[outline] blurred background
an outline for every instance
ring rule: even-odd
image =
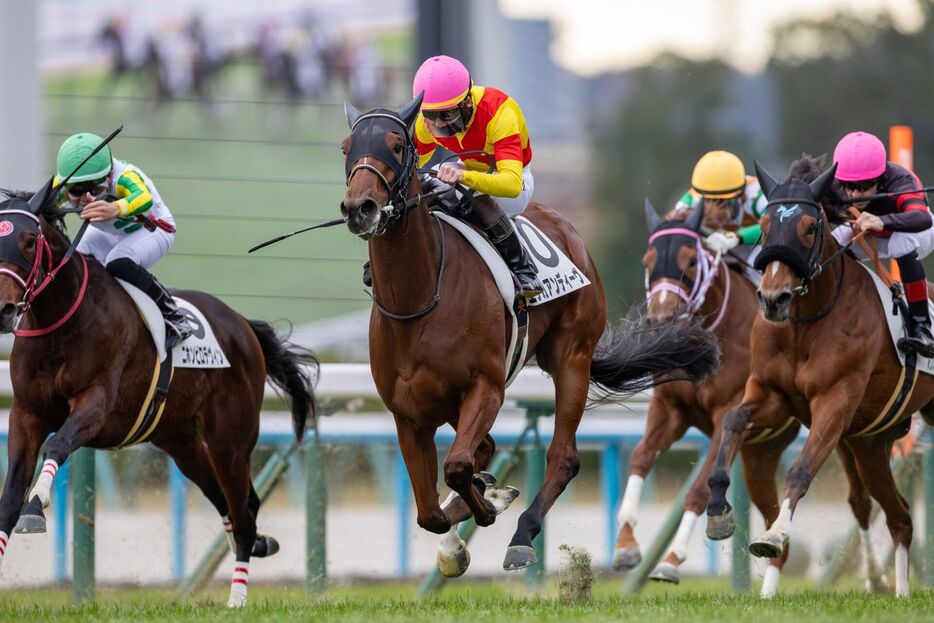
[[[607,288],[612,318],[643,298],[644,197],[667,209],[687,188],[695,161],[709,149],[727,149],[741,156],[749,173],[756,158],[778,176],[802,153],[829,153],[843,134],[860,128],[886,138],[889,125],[904,124],[914,128],[914,167],[923,182],[931,183],[934,163],[934,0],[658,0],[654,2],[582,0],[170,0],[130,4],[117,0],[0,0],[0,188],[35,189],[51,174],[58,145],[73,132],[91,131],[104,135],[123,123],[124,130],[112,145],[114,156],[140,166],[151,178],[177,218],[177,244],[153,271],[169,286],[210,291],[247,316],[294,326],[295,340],[315,349],[327,361],[365,361],[369,301],[359,280],[367,246],[340,226],[305,234],[247,256],[249,246],[281,233],[336,217],[344,183],[340,142],[347,132],[342,103],[348,99],[359,108],[396,107],[410,99],[413,70],[429,55],[446,52],[466,62],[476,83],[498,87],[516,99],[528,117],[538,200],[564,214],[584,234]],[[355,473],[330,487],[337,504],[381,498],[391,485],[379,478],[392,450],[358,449],[341,453],[332,474]],[[142,461],[119,453],[108,461],[124,481],[110,483],[111,503],[137,505],[136,484],[165,483],[166,471]],[[585,454],[584,469],[561,504],[598,499],[598,453]],[[659,501],[672,496],[690,467],[677,460],[660,465],[653,487]],[[843,500],[835,465],[821,474],[824,498],[841,509]],[[208,539],[216,526],[206,503],[199,503]],[[153,492],[142,505],[165,498]]]

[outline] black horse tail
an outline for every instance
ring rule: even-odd
[[[287,336],[280,337],[272,326],[265,322],[254,320],[247,320],[261,345],[266,365],[267,378],[282,396],[283,392],[290,400],[294,432],[298,441],[302,440],[308,418],[316,415],[316,406],[311,375],[303,366],[311,366],[314,371],[314,378],[318,377],[319,361],[313,352],[289,342]]]
[[[682,380],[700,382],[717,373],[720,362],[720,348],[716,337],[704,329],[698,321],[678,319],[648,323],[637,308],[616,327],[608,326],[594,354],[591,364],[591,379],[595,385],[590,395],[596,403],[624,398],[662,383]]]

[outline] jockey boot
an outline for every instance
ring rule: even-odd
[[[895,259],[898,265],[909,310],[909,318],[906,318],[907,330],[907,336],[899,342],[900,348],[907,353],[914,352],[921,356],[930,358],[934,356],[934,338],[931,331],[931,321],[928,309],[928,300],[927,283],[923,266],[916,251],[911,252]]]
[[[536,298],[543,290],[543,286],[530,259],[521,245],[513,224],[507,215],[503,214],[492,226],[485,228],[484,232],[505,261],[511,271],[517,278],[522,295],[527,299]]]
[[[170,293],[156,279],[150,272],[129,258],[121,258],[108,263],[106,269],[115,277],[121,279],[133,285],[141,290],[155,302],[163,316],[166,326],[166,340],[165,347],[168,352],[192,334],[193,329],[184,314],[180,311]]]
[[[368,287],[372,287],[372,278],[370,265],[370,261],[368,259],[363,266],[363,273],[362,280],[364,284]]]

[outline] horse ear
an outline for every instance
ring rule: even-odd
[[[835,173],[837,168],[837,163],[834,163],[831,167],[809,184],[810,189],[813,197],[819,201],[835,177]]]
[[[766,197],[769,198],[773,191],[779,184],[758,161],[754,161],[754,166],[759,183]]]
[[[54,177],[48,180],[46,184],[41,187],[32,197],[28,202],[30,211],[34,214],[39,214],[46,203],[47,203],[51,196],[54,181]]]
[[[703,222],[705,206],[703,197],[700,197],[692,212],[685,221],[685,227],[695,232],[698,232]]]
[[[363,113],[357,109],[349,102],[345,100],[344,108],[345,114],[349,127],[352,129],[357,120]]]
[[[400,119],[402,119],[408,129],[410,128],[415,120],[420,109],[422,101],[424,97],[424,91],[422,91],[409,102],[402,107],[397,113]]]
[[[661,223],[661,220],[656,213],[652,203],[647,197],[644,201],[644,206],[647,224],[648,224],[649,233],[653,233]]]

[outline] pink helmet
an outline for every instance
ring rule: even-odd
[[[842,181],[862,181],[877,178],[884,173],[887,163],[886,149],[881,140],[872,134],[860,131],[849,133],[840,140],[835,149],[833,159],[837,166],[835,178]]]
[[[467,68],[459,61],[449,56],[439,55],[430,58],[423,62],[415,74],[413,85],[413,97],[424,91],[424,98],[420,107],[424,110],[443,110],[453,108],[467,96],[471,86],[471,79]]]

